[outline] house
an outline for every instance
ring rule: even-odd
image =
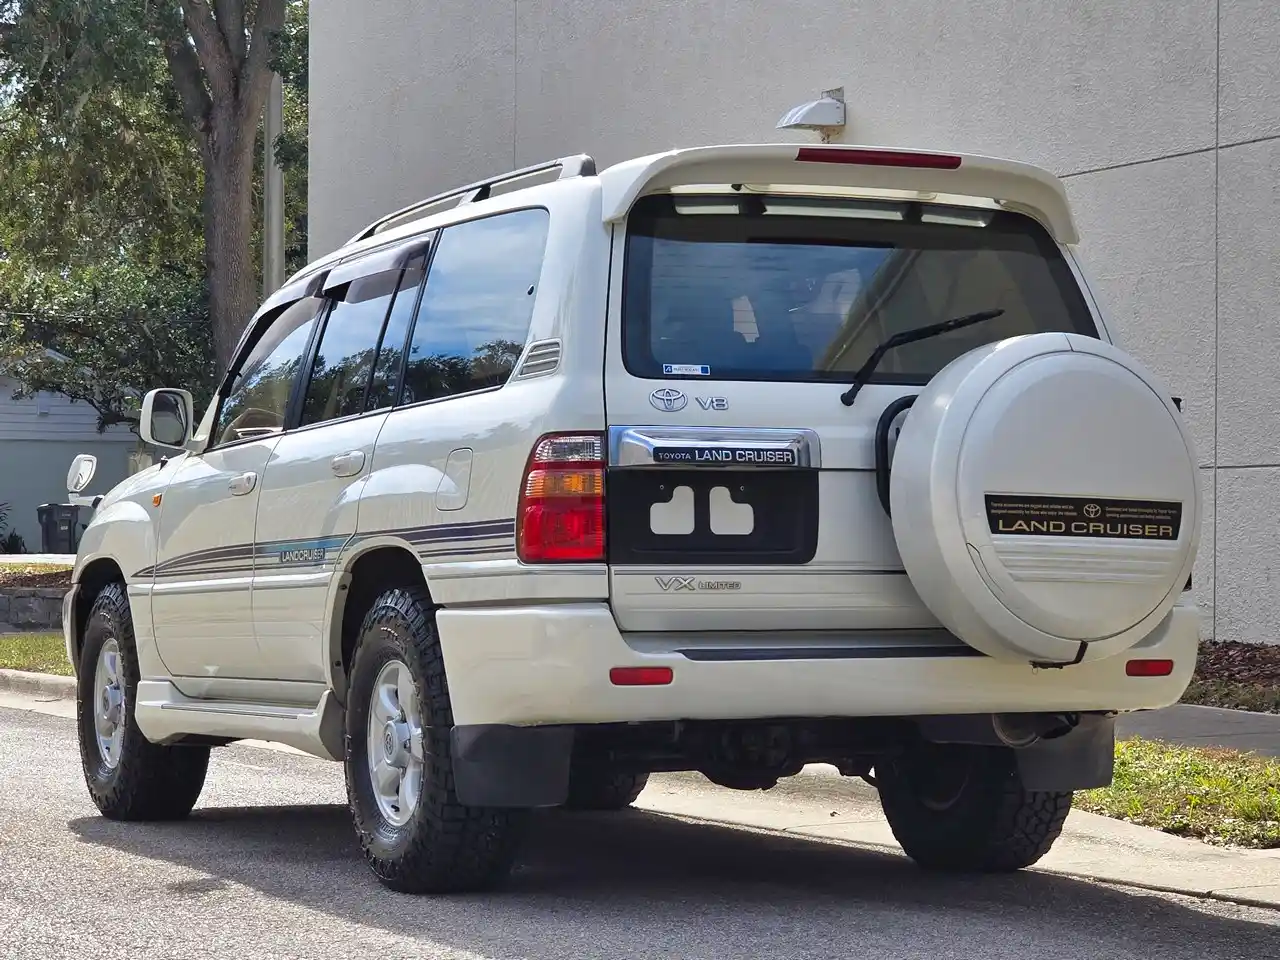
[[[123,424],[98,433],[96,412],[89,405],[54,394],[41,394],[18,401],[12,398],[18,385],[12,379],[0,377],[0,501],[9,503],[8,526],[24,538],[28,552],[38,552],[41,547],[41,532],[37,514],[39,504],[67,502],[66,477],[71,461],[77,453],[91,453],[98,457],[98,469],[89,492],[104,492],[130,474],[130,458],[137,448],[137,436]],[[91,513],[82,507],[80,521],[87,522]]]

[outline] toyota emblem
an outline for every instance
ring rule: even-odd
[[[1089,503],[1084,506],[1083,511],[1084,515],[1091,519],[1095,519],[1101,515],[1102,511],[1100,506],[1094,503]]]
[[[685,408],[687,404],[687,396],[681,391],[674,388],[659,388],[650,393],[650,404],[659,411],[671,413],[677,412]]]

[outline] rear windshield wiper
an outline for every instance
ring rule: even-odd
[[[842,404],[852,406],[859,392],[866,384],[885,354],[890,350],[899,346],[934,337],[955,330],[999,317],[1006,312],[1002,309],[993,309],[967,315],[895,334],[879,345],[855,373],[849,388],[841,397]]]

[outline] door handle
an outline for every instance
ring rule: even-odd
[[[362,470],[365,460],[365,452],[357,450],[336,456],[331,460],[331,465],[334,475],[341,477],[347,477],[356,475]]]
[[[231,478],[228,485],[233,495],[238,496],[250,493],[256,485],[257,475],[253,472],[247,472]]]

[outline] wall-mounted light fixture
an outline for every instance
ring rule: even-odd
[[[796,106],[786,113],[777,124],[776,129],[804,129],[817,131],[821,136],[823,142],[829,142],[832,136],[844,129],[847,114],[843,88],[837,88],[823,92],[819,98]]]

